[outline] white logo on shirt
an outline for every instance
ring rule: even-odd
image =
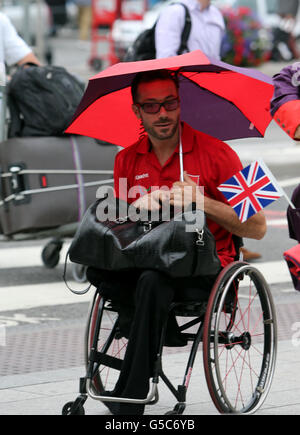
[[[135,177],[136,180],[145,179],[143,178],[148,178],[149,176],[149,174],[147,173],[139,175],[137,175]]]

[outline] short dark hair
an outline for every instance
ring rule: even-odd
[[[143,72],[138,73],[134,78],[131,85],[131,91],[133,102],[135,103],[137,102],[138,86],[142,83],[148,83],[157,80],[171,80],[175,83],[176,89],[179,89],[179,82],[177,74],[171,71],[164,69],[160,69],[162,70],[155,70]]]

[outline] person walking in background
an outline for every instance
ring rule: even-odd
[[[198,49],[202,51],[208,56],[220,59],[221,45],[225,29],[225,23],[222,14],[218,8],[211,4],[211,0],[181,0],[176,4],[171,4],[164,8],[158,20],[155,31],[155,36],[156,58],[175,56],[181,43],[181,36],[185,22],[185,9],[180,3],[185,4],[190,13],[191,19],[191,31],[187,43],[188,51],[192,51]]]
[[[293,35],[293,31],[295,27],[297,14],[299,10],[299,0],[278,0],[278,13],[282,20],[281,26],[281,30],[286,36],[287,40],[287,44],[292,54],[294,59],[299,59],[299,52],[297,48],[296,43],[295,36]]]
[[[64,26],[67,22],[68,21],[66,5],[66,0],[45,0],[50,10],[51,16],[51,26],[49,34],[50,37],[53,37],[57,35],[57,31],[58,31],[60,27]]]
[[[74,0],[75,4],[77,5],[78,11],[79,36],[80,41],[81,40],[87,40],[90,38],[90,34],[92,21],[92,9],[91,0]]]

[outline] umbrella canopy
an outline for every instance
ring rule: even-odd
[[[125,147],[134,143],[139,137],[140,124],[131,109],[132,99],[130,89],[132,81],[137,73],[151,70],[166,69],[178,72],[180,87],[181,111],[181,119],[197,130],[211,135],[222,140],[229,140],[250,137],[263,137],[266,129],[271,121],[270,108],[270,102],[274,90],[271,78],[257,71],[233,66],[207,57],[199,49],[192,52],[178,56],[168,58],[126,63],[118,63],[106,69],[90,79],[88,86],[66,133],[85,135]]]

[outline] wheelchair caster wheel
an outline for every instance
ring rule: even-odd
[[[167,412],[165,415],[179,415],[183,414],[184,411],[186,407],[185,403],[177,403],[173,410]]]
[[[63,242],[59,240],[52,240],[43,248],[41,256],[43,262],[46,267],[51,269],[56,267],[58,265],[60,258],[60,252],[62,248]]]
[[[94,69],[93,70],[97,72],[101,70],[103,66],[103,62],[102,59],[98,58],[92,58],[92,60],[91,58],[89,62],[90,66]]]
[[[76,404],[75,402],[69,402],[65,404],[62,410],[62,415],[85,415],[85,411],[83,405],[79,403]]]

